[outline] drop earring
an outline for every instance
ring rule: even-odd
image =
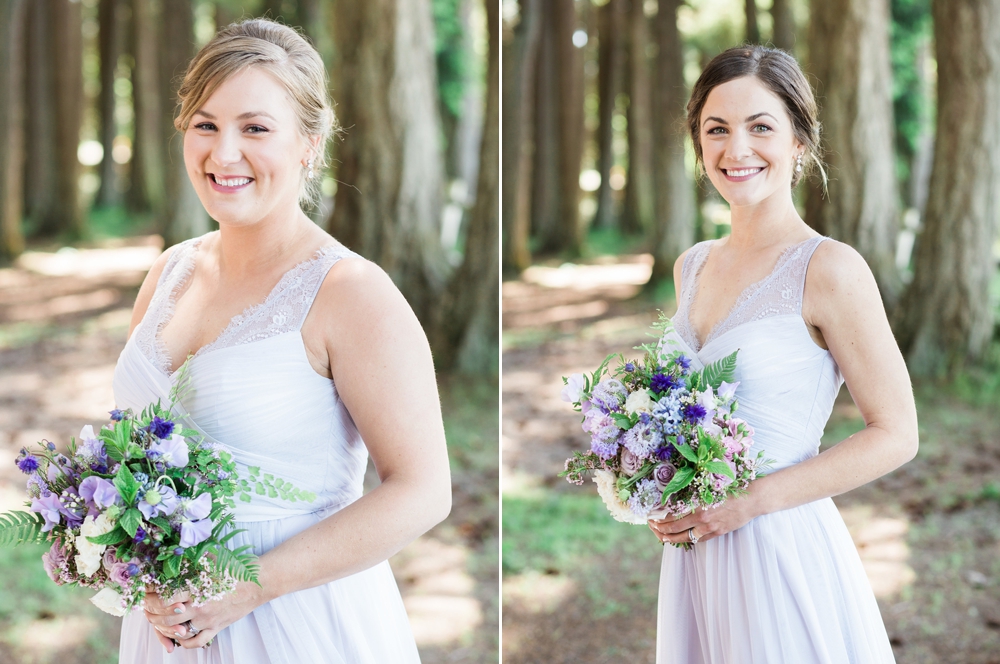
[[[311,180],[314,176],[314,161],[311,157],[307,162],[307,173],[306,177]]]
[[[799,173],[803,172],[802,171],[802,156],[801,154],[797,156],[796,160],[796,164],[795,171]]]

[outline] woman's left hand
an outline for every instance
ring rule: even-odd
[[[210,602],[200,607],[194,607],[187,592],[175,594],[168,603],[154,593],[147,593],[145,597],[145,615],[156,630],[159,639],[168,652],[172,652],[175,643],[186,649],[200,648],[208,644],[221,630],[245,616],[264,602],[262,588],[256,584],[242,581],[233,593],[225,595],[222,599]],[[194,627],[197,632],[193,634],[187,625]]]
[[[699,508],[693,512],[679,517],[671,517],[661,520],[650,520],[648,524],[650,528],[663,543],[692,543],[689,530],[692,530],[698,542],[704,542],[738,529],[755,517],[752,496],[748,494],[742,496],[730,497],[717,507]]]

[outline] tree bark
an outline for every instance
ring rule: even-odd
[[[652,229],[655,204],[653,191],[651,106],[649,65],[646,51],[649,41],[647,19],[644,12],[642,0],[630,0],[628,22],[627,71],[627,87],[629,100],[627,114],[628,148],[628,168],[623,215],[621,225],[622,231],[628,233],[641,233]]]
[[[487,71],[487,90],[475,202],[470,219],[462,264],[452,279],[442,301],[441,319],[434,350],[438,365],[444,370],[455,368],[465,373],[497,372],[498,366],[499,324],[499,253],[498,249],[499,213],[499,51],[498,5],[491,0],[485,0],[489,32],[489,61]]]
[[[25,120],[25,154],[29,156],[25,161],[24,184],[24,213],[26,230],[29,235],[50,234],[59,226],[55,217],[55,192],[57,187],[55,179],[56,146],[55,129],[56,118],[54,94],[54,68],[50,62],[52,54],[47,46],[51,41],[52,26],[51,9],[47,1],[28,3],[26,59],[27,65],[25,84],[27,113]]]
[[[992,251],[1000,218],[1000,96],[1000,44],[995,37],[1000,31],[1000,0],[969,0],[961,3],[934,1],[932,6],[938,68],[937,125],[932,172],[924,229],[918,240],[914,279],[905,295],[895,331],[912,373],[919,375],[939,375],[980,358],[991,340],[994,322],[988,287],[997,270]]]
[[[24,157],[24,99],[25,47],[24,40],[28,8],[26,0],[0,0],[0,89],[5,91],[0,98],[0,257],[13,258],[24,250],[24,238],[22,229]]]
[[[612,123],[618,93],[622,88],[622,73],[624,53],[623,41],[625,24],[623,0],[610,0],[598,10],[599,62],[598,96],[599,100],[598,151],[598,169],[601,179],[597,195],[598,206],[592,224],[598,227],[616,227],[618,215],[609,180],[614,160],[613,142],[614,134]]]
[[[95,198],[95,206],[114,206],[120,201],[121,185],[116,165],[112,157],[113,145],[118,129],[115,115],[116,99],[114,88],[115,77],[121,46],[122,34],[119,24],[121,18],[118,9],[120,0],[99,0],[99,40],[100,80],[101,86],[98,100],[100,120],[99,136],[103,149],[103,158],[99,167],[100,187]]]
[[[162,227],[165,211],[166,192],[165,187],[166,172],[162,141],[163,104],[161,100],[159,63],[157,55],[159,47],[156,23],[157,18],[153,0],[132,0],[132,29],[134,65],[132,72],[135,134],[133,144],[131,183],[129,200],[131,209],[138,211],[149,211],[153,213],[157,227]]]
[[[559,217],[561,195],[559,162],[560,142],[559,138],[558,97],[556,90],[559,74],[557,70],[556,39],[554,32],[554,17],[551,5],[547,4],[539,11],[540,29],[537,66],[535,72],[535,105],[533,135],[533,159],[531,185],[530,234],[536,238],[539,251],[546,252],[559,245]]]
[[[761,42],[757,18],[757,10],[755,0],[745,0],[746,34],[746,39],[749,43],[758,44]]]
[[[657,149],[654,155],[656,204],[656,217],[654,247],[654,263],[650,286],[663,279],[672,279],[674,261],[693,243],[693,230],[696,217],[693,186],[685,166],[683,123],[687,96],[683,74],[683,58],[681,38],[676,21],[676,12],[681,0],[660,0],[657,21],[658,54],[655,91],[654,128]]]
[[[791,0],[772,0],[772,6],[770,12],[772,17],[773,33],[772,43],[778,48],[793,54],[796,40],[795,33],[796,33],[794,19],[791,6]]]
[[[503,183],[502,193],[503,263],[505,269],[520,271],[530,266],[531,257],[528,244],[530,229],[530,185],[532,180],[534,111],[535,67],[538,51],[540,31],[540,0],[520,0],[519,22],[508,39],[505,34],[503,81]]]
[[[347,132],[338,149],[340,185],[328,227],[346,245],[380,265],[390,275],[426,327],[432,322],[434,310],[448,274],[439,236],[443,181],[431,12],[428,0],[372,0],[361,3],[338,0],[331,9],[332,29],[340,60],[338,112]]]
[[[80,3],[69,0],[49,0],[53,7],[53,33],[50,37],[50,47],[53,53],[52,62],[55,67],[55,75],[52,82],[55,86],[53,97],[56,105],[56,159],[55,178],[57,189],[55,193],[55,220],[57,224],[51,231],[67,234],[71,237],[77,237],[82,233],[83,219],[79,205],[79,163],[77,154],[79,145],[83,103],[82,42],[82,7]]]
[[[893,141],[892,80],[889,56],[888,0],[821,0],[813,3],[810,43],[810,71],[819,81],[820,112],[830,181],[826,198],[820,184],[811,183],[807,191],[806,222],[819,232],[851,245],[861,253],[873,271],[886,309],[891,311],[897,302],[902,285],[894,259],[899,212]]]

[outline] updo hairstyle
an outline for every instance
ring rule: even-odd
[[[798,172],[792,169],[792,187],[814,167],[818,170],[825,188],[827,178],[822,164],[820,146],[820,126],[817,106],[812,89],[794,57],[782,50],[758,45],[746,45],[728,49],[712,59],[704,69],[693,88],[687,107],[687,123],[694,145],[697,162],[704,169],[702,146],[700,142],[700,117],[709,93],[717,86],[735,79],[748,76],[755,77],[783,102],[792,124],[794,135],[805,148],[802,160],[803,172]]]
[[[304,136],[321,136],[313,162],[315,176],[311,179],[306,178],[306,169],[302,170],[299,201],[314,204],[319,201],[321,175],[326,165],[326,145],[332,133],[339,130],[327,92],[327,79],[323,63],[317,51],[295,30],[270,20],[258,18],[231,24],[221,30],[198,53],[190,63],[178,91],[179,109],[173,125],[182,133],[186,131],[193,115],[225,80],[252,67],[257,67],[269,73],[284,85],[299,122],[299,129]]]

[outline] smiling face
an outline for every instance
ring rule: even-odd
[[[194,114],[184,134],[184,156],[187,172],[202,203],[210,215],[222,224],[247,225],[275,215],[280,216],[297,212],[304,165],[311,156],[310,143],[301,133],[295,111],[282,84],[269,73],[259,68],[252,67],[223,82]]]
[[[748,76],[734,79],[714,87],[708,95],[700,116],[700,130],[699,135],[706,174],[719,192],[732,206],[751,206],[765,201],[776,195],[790,197],[791,180],[796,158],[806,150],[794,134],[791,120],[782,101],[756,78]]]

